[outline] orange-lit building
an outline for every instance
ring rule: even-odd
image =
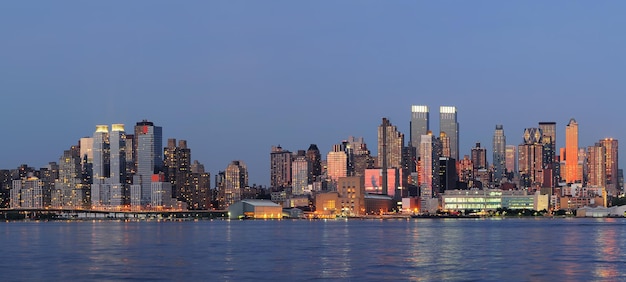
[[[337,188],[339,195],[339,202],[340,206],[338,207],[343,215],[353,216],[356,215],[361,215],[365,214],[365,210],[364,195],[365,197],[364,178],[356,176],[351,177],[342,177],[338,179]]]
[[[579,169],[579,160],[578,155],[579,151],[578,144],[578,124],[575,119],[572,118],[566,127],[565,154],[565,159],[564,178],[567,183],[582,183],[582,175]]]

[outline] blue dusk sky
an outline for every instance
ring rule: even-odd
[[[430,105],[431,130],[439,132],[438,109],[441,104],[458,107],[461,155],[468,154],[476,142],[483,143],[491,160],[492,137],[496,124],[503,124],[508,144],[520,145],[524,127],[536,127],[539,121],[557,121],[557,146],[563,147],[565,126],[571,117],[579,122],[581,146],[588,146],[607,136],[625,141],[626,73],[626,1],[209,1],[8,1],[0,3],[0,73],[1,111],[0,168],[9,169],[24,163],[38,168],[56,160],[81,137],[93,135],[96,124],[124,123],[129,133],[136,122],[146,118],[163,127],[163,138],[187,139],[194,159],[200,160],[213,175],[234,160],[242,160],[248,165],[250,184],[269,185],[269,155],[272,144],[295,152],[316,143],[324,155],[337,143],[351,136],[363,137],[375,156],[377,127],[385,116],[409,139],[410,105]]]

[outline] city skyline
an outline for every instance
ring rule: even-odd
[[[624,84],[621,77],[626,41],[619,35],[626,21],[620,14],[626,3],[573,3],[565,10],[557,3],[435,3],[424,2],[410,3],[343,2],[330,9],[315,3],[265,2],[261,3],[193,2],[188,5],[171,5],[166,2],[150,2],[150,13],[143,13],[147,2],[125,3],[125,9],[103,3],[75,3],[68,5],[41,2],[35,10],[27,3],[3,3],[0,10],[0,29],[5,38],[0,58],[4,110],[0,111],[0,124],[6,132],[0,142],[0,167],[10,169],[24,163],[37,168],[56,160],[79,138],[93,135],[94,125],[123,123],[129,126],[146,118],[163,128],[163,138],[187,139],[194,156],[212,173],[223,171],[232,160],[243,160],[249,169],[249,184],[269,185],[270,147],[279,145],[293,153],[315,143],[324,157],[334,145],[351,136],[361,136],[376,156],[377,124],[386,116],[409,141],[410,105],[428,105],[432,111],[429,128],[438,135],[437,107],[451,105],[458,109],[460,159],[477,143],[482,143],[490,157],[494,124],[503,124],[508,144],[520,145],[524,128],[536,127],[537,122],[556,122],[557,149],[564,147],[565,126],[572,117],[579,123],[579,144],[582,149],[604,138],[626,139],[626,133],[621,127]]]

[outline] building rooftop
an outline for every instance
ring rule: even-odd
[[[251,205],[258,206],[278,207],[280,207],[280,205],[269,200],[257,199],[245,199],[240,201]]]

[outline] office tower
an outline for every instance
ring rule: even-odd
[[[430,131],[429,124],[429,110],[428,106],[420,105],[412,105],[411,110],[412,112],[410,124],[410,146],[415,148],[416,152],[419,152],[419,145],[421,141],[421,136],[426,134]]]
[[[339,201],[341,213],[348,216],[361,215],[365,214],[365,192],[364,177],[352,176],[350,177],[339,177],[337,185],[337,191],[339,195]]]
[[[506,151],[505,156],[506,154],[506,169],[507,173],[511,173],[516,174],[518,170],[517,165],[517,147],[514,145],[506,145],[505,149]]]
[[[272,146],[270,156],[270,185],[273,191],[281,191],[285,188],[291,186],[291,182],[292,178],[291,174],[292,170],[291,166],[292,164],[292,153],[287,150],[283,150],[283,148],[279,146]]]
[[[619,186],[618,175],[619,168],[618,165],[618,140],[611,138],[606,138],[599,141],[600,145],[605,148],[606,160],[606,188],[609,195],[617,196],[621,191],[621,186]]]
[[[107,125],[97,125],[96,130],[93,136],[93,184],[100,184],[104,183],[105,178],[109,177],[110,171],[110,153],[109,134]]]
[[[321,154],[316,144],[310,144],[309,148],[308,148],[306,153],[306,157],[310,164],[310,168],[309,175],[308,179],[309,183],[312,183],[320,179],[318,179],[322,174],[321,158]]]
[[[450,157],[456,160],[460,159],[459,158],[459,125],[457,121],[457,111],[456,107],[452,106],[440,106],[440,131],[445,132],[450,139]]]
[[[556,122],[539,122],[539,128],[542,132],[542,142],[544,145],[544,153],[543,162],[545,166],[551,165],[555,162],[556,152]]]
[[[599,143],[597,143],[593,146],[589,146],[586,153],[587,159],[587,187],[604,187],[607,182],[606,166],[607,166],[606,152],[606,148]],[[608,187],[606,191],[610,193]]]
[[[308,194],[305,192],[310,192],[308,188],[309,182],[308,180],[311,163],[307,160],[306,156],[297,156],[294,160],[292,166],[292,195],[301,195]]]
[[[485,169],[488,167],[487,160],[487,155],[486,148],[481,148],[481,144],[480,143],[476,143],[475,147],[471,149],[471,158],[473,165],[474,175],[478,169]]]
[[[191,161],[190,150],[187,146],[186,140],[179,140],[177,145],[176,139],[168,139],[167,145],[164,149],[164,166],[166,174],[165,173],[166,180],[170,182],[172,186],[172,197],[178,200],[188,203],[191,201],[190,188]]]
[[[524,132],[523,143],[518,146],[518,162],[521,185],[523,187],[539,186],[543,185],[543,152],[542,133],[539,128],[526,128]]]
[[[333,146],[333,150],[327,154],[326,163],[327,161],[327,174],[328,178],[334,182],[337,182],[340,177],[344,177],[348,176],[348,156],[340,144],[338,144]]]
[[[506,169],[506,138],[504,134],[503,125],[496,125],[496,127],[493,138],[493,159],[494,175],[496,183],[500,182],[505,175]]]
[[[225,208],[236,202],[241,200],[241,190],[247,186],[248,186],[248,174],[247,167],[243,161],[237,161],[237,160],[230,163],[227,167],[225,171],[224,192],[223,191],[224,202]]]
[[[564,174],[566,183],[582,183],[582,175],[579,174],[579,170],[578,166],[579,162],[579,158],[578,153],[579,153],[578,142],[578,124],[575,119],[572,118],[566,127],[565,153],[564,162],[565,160]]]
[[[440,182],[439,179],[439,159],[437,139],[431,134],[422,135],[420,145],[420,152],[419,156],[421,164],[419,173],[421,197],[426,198],[432,198],[439,189]]]
[[[139,122],[137,122],[135,128],[136,162],[136,167],[137,171],[133,180],[133,185],[140,185],[140,205],[146,205],[151,203],[151,185],[152,175],[157,174],[163,171],[163,157],[162,128],[154,125],[154,123],[146,120]]]

